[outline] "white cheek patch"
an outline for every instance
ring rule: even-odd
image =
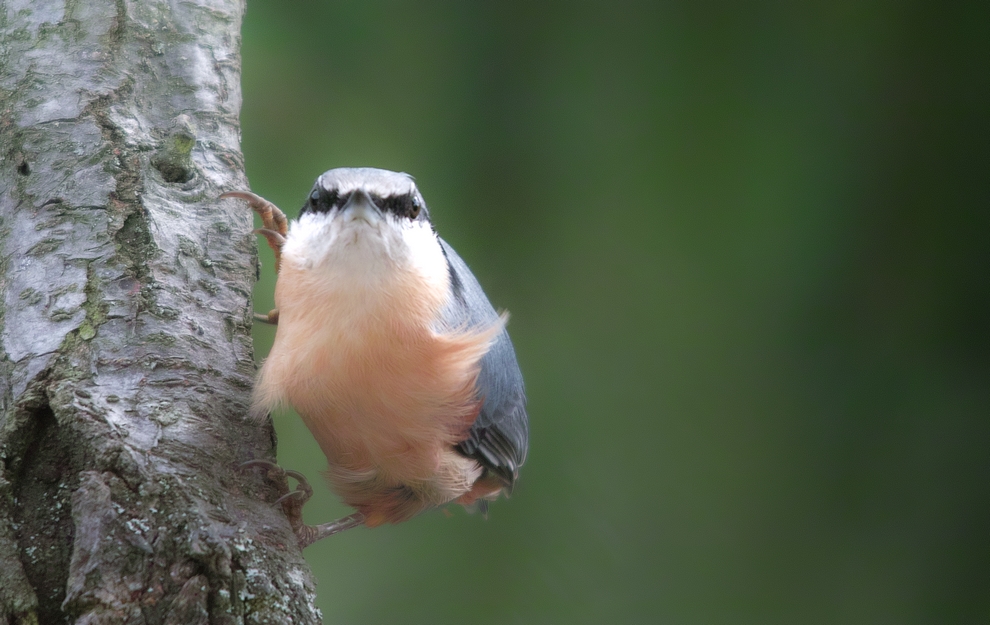
[[[402,229],[403,237],[403,252],[406,257],[405,263],[409,270],[416,274],[433,289],[445,292],[449,290],[449,272],[446,258],[435,234],[428,222],[412,222]]]
[[[339,224],[334,224],[334,220],[329,215],[309,213],[292,222],[282,250],[282,256],[302,269],[312,269],[320,260],[326,256],[339,235]]]

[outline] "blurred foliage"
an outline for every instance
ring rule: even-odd
[[[965,623],[990,619],[990,121],[990,4],[899,2],[318,2],[250,0],[243,36],[243,144],[252,188],[294,215],[317,174],[336,166],[375,166],[414,173],[443,235],[468,261],[496,305],[512,312],[510,328],[527,381],[532,429],[531,455],[512,499],[494,504],[488,520],[456,510],[427,514],[403,525],[347,532],[308,549],[327,623]],[[277,417],[281,463],[317,478],[326,463],[296,416]],[[348,512],[320,486],[306,518],[319,523]],[[274,285],[268,250],[255,306],[267,311]],[[263,359],[274,332],[257,329],[257,355]]]

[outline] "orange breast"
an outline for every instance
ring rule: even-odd
[[[328,458],[331,485],[350,504],[374,513],[374,502],[396,496],[396,488],[409,490],[421,505],[440,505],[470,492],[481,471],[476,463],[453,452],[452,445],[464,439],[480,408],[475,386],[479,361],[502,326],[438,333],[434,321],[445,303],[446,285],[429,285],[410,272],[394,271],[387,281],[370,282],[296,266],[291,259],[284,259],[275,295],[280,314],[275,342],[259,376],[255,392],[255,413],[265,413],[282,401],[296,408]]]

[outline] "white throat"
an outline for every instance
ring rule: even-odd
[[[381,213],[370,207],[344,212],[308,213],[292,223],[282,253],[282,262],[301,272],[316,272],[326,281],[321,283],[334,290],[351,290],[388,289],[397,282],[416,283],[433,299],[442,292],[444,302],[450,285],[447,262],[435,233],[427,221],[415,221]]]

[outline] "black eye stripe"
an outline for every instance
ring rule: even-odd
[[[391,196],[383,198],[373,198],[375,202],[383,211],[393,213],[401,217],[414,218],[418,215],[419,211],[418,203],[416,198],[410,194],[403,194],[405,195]]]
[[[373,193],[368,193],[371,200],[382,212],[391,213],[399,217],[410,219],[417,219],[424,211],[425,207],[417,194],[409,193],[398,195],[381,196]],[[341,194],[336,190],[314,189],[301,211],[301,215],[308,212],[321,213],[326,213],[336,208],[340,208],[347,204],[353,192]]]

